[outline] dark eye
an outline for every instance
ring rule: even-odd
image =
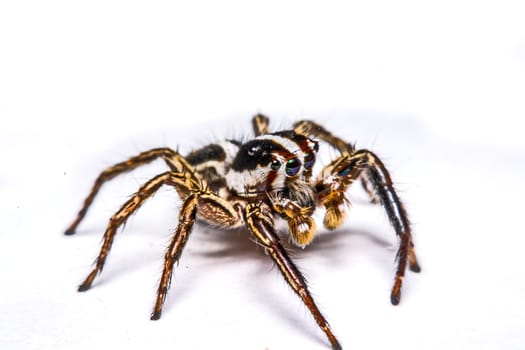
[[[311,168],[314,164],[315,160],[315,158],[314,154],[310,152],[311,153],[307,153],[304,158],[304,167],[307,169]]]
[[[260,151],[260,146],[258,145],[254,145],[250,147],[247,152],[249,156],[253,156]]]
[[[281,166],[281,162],[277,160],[273,160],[270,165],[272,170],[277,171]]]
[[[350,172],[350,167],[347,167],[345,168],[340,171],[339,171],[338,175],[342,177],[343,177],[347,176]]]
[[[285,171],[288,176],[292,176],[296,175],[299,171],[301,167],[301,163],[297,158],[293,158],[289,160],[288,160],[286,164]]]

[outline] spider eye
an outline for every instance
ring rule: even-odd
[[[301,163],[297,158],[293,158],[289,160],[288,160],[286,164],[285,171],[288,176],[292,176],[296,175],[299,171],[301,167]]]
[[[304,167],[307,169],[311,168],[314,164],[315,160],[315,157],[313,153],[310,152],[306,154],[304,158]]]
[[[343,169],[338,173],[339,176],[343,177],[347,176],[350,172],[350,167],[347,167]]]
[[[270,165],[271,169],[275,171],[279,170],[279,169],[281,166],[281,162],[277,160],[273,160]]]
[[[253,156],[260,151],[260,146],[258,145],[254,145],[250,147],[247,152],[249,156]]]

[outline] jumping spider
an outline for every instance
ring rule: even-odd
[[[420,268],[416,259],[409,221],[405,210],[394,188],[390,175],[380,159],[369,150],[357,149],[314,122],[306,120],[295,123],[292,130],[268,132],[268,117],[257,115],[251,120],[256,137],[246,142],[229,140],[209,145],[183,156],[170,148],[154,148],[106,169],[99,175],[76,218],[65,232],[68,236],[74,233],[103,184],[117,176],[160,158],[166,162],[169,170],[150,179],[112,216],[105,232],[102,246],[93,269],[77,290],[87,291],[95,278],[102,270],[117,230],[139,207],[163,185],[174,186],[182,200],[178,224],[165,255],[163,269],[151,318],[155,320],[160,318],[164,301],[171,281],[174,263],[179,260],[196,219],[225,228],[245,227],[273,260],[294,292],[300,297],[330,341],[333,349],[342,349],[340,344],[311,296],[304,278],[282,245],[274,225],[275,220],[282,219],[287,223],[291,241],[301,248],[311,243],[315,234],[315,223],[311,216],[318,207],[325,207],[324,227],[334,229],[342,224],[345,217],[346,191],[355,180],[359,180],[375,202],[381,203],[398,238],[397,269],[390,302],[395,305],[400,301],[402,280],[408,263],[410,270],[419,272]],[[317,139],[325,142],[340,152],[339,156],[327,165],[314,178],[312,171],[319,148]]]

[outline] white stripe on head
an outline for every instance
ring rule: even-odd
[[[301,161],[304,156],[304,154],[298,144],[292,140],[288,138],[277,135],[269,134],[267,134],[256,137],[256,139],[260,139],[269,140],[273,141],[278,144],[284,148],[289,152],[295,155],[301,159]]]

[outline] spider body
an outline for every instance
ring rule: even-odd
[[[295,122],[293,129],[269,133],[268,118],[257,114],[252,121],[255,137],[245,142],[230,140],[208,145],[192,152],[185,157],[168,148],[152,149],[108,168],[99,175],[76,218],[65,234],[73,234],[103,184],[118,175],[160,158],[166,162],[169,170],[147,181],[111,218],[104,235],[103,243],[94,268],[79,287],[79,291],[88,290],[97,274],[101,272],[118,228],[152,195],[163,185],[174,186],[182,200],[179,222],[164,258],[164,266],[151,319],[160,319],[163,304],[171,281],[174,263],[178,261],[196,220],[225,228],[245,227],[274,261],[288,283],[308,308],[334,349],[341,349],[340,344],[313,300],[305,280],[283,247],[274,226],[276,219],[287,221],[290,238],[297,246],[304,247],[313,241],[316,227],[312,215],[319,206],[325,209],[323,225],[331,230],[341,225],[345,218],[346,190],[355,181],[359,179],[373,201],[381,203],[399,239],[398,266],[390,300],[394,305],[399,303],[402,283],[407,264],[412,271],[419,272],[407,214],[395,191],[388,172],[379,158],[369,150],[356,150],[352,145],[333,135],[321,126],[311,121]],[[339,151],[340,155],[314,176],[313,169],[319,148],[319,141],[323,141]]]
[[[240,209],[241,214],[248,204],[255,201],[262,203],[271,208],[285,205],[299,207],[306,216],[301,231],[308,231],[308,241],[295,240],[301,235],[296,233],[297,229],[290,233],[296,244],[304,246],[309,243],[313,237],[314,224],[310,217],[314,210],[317,202],[315,188],[308,182],[315,162],[315,155],[318,150],[318,143],[292,131],[280,132],[262,135],[243,144],[232,140],[226,140],[220,143],[208,145],[198,150],[191,152],[186,158],[202,180],[207,184],[210,190]],[[200,205],[197,210],[198,217],[211,224],[229,228],[245,225],[242,214],[238,216],[236,222],[222,221],[224,218],[206,206]]]

